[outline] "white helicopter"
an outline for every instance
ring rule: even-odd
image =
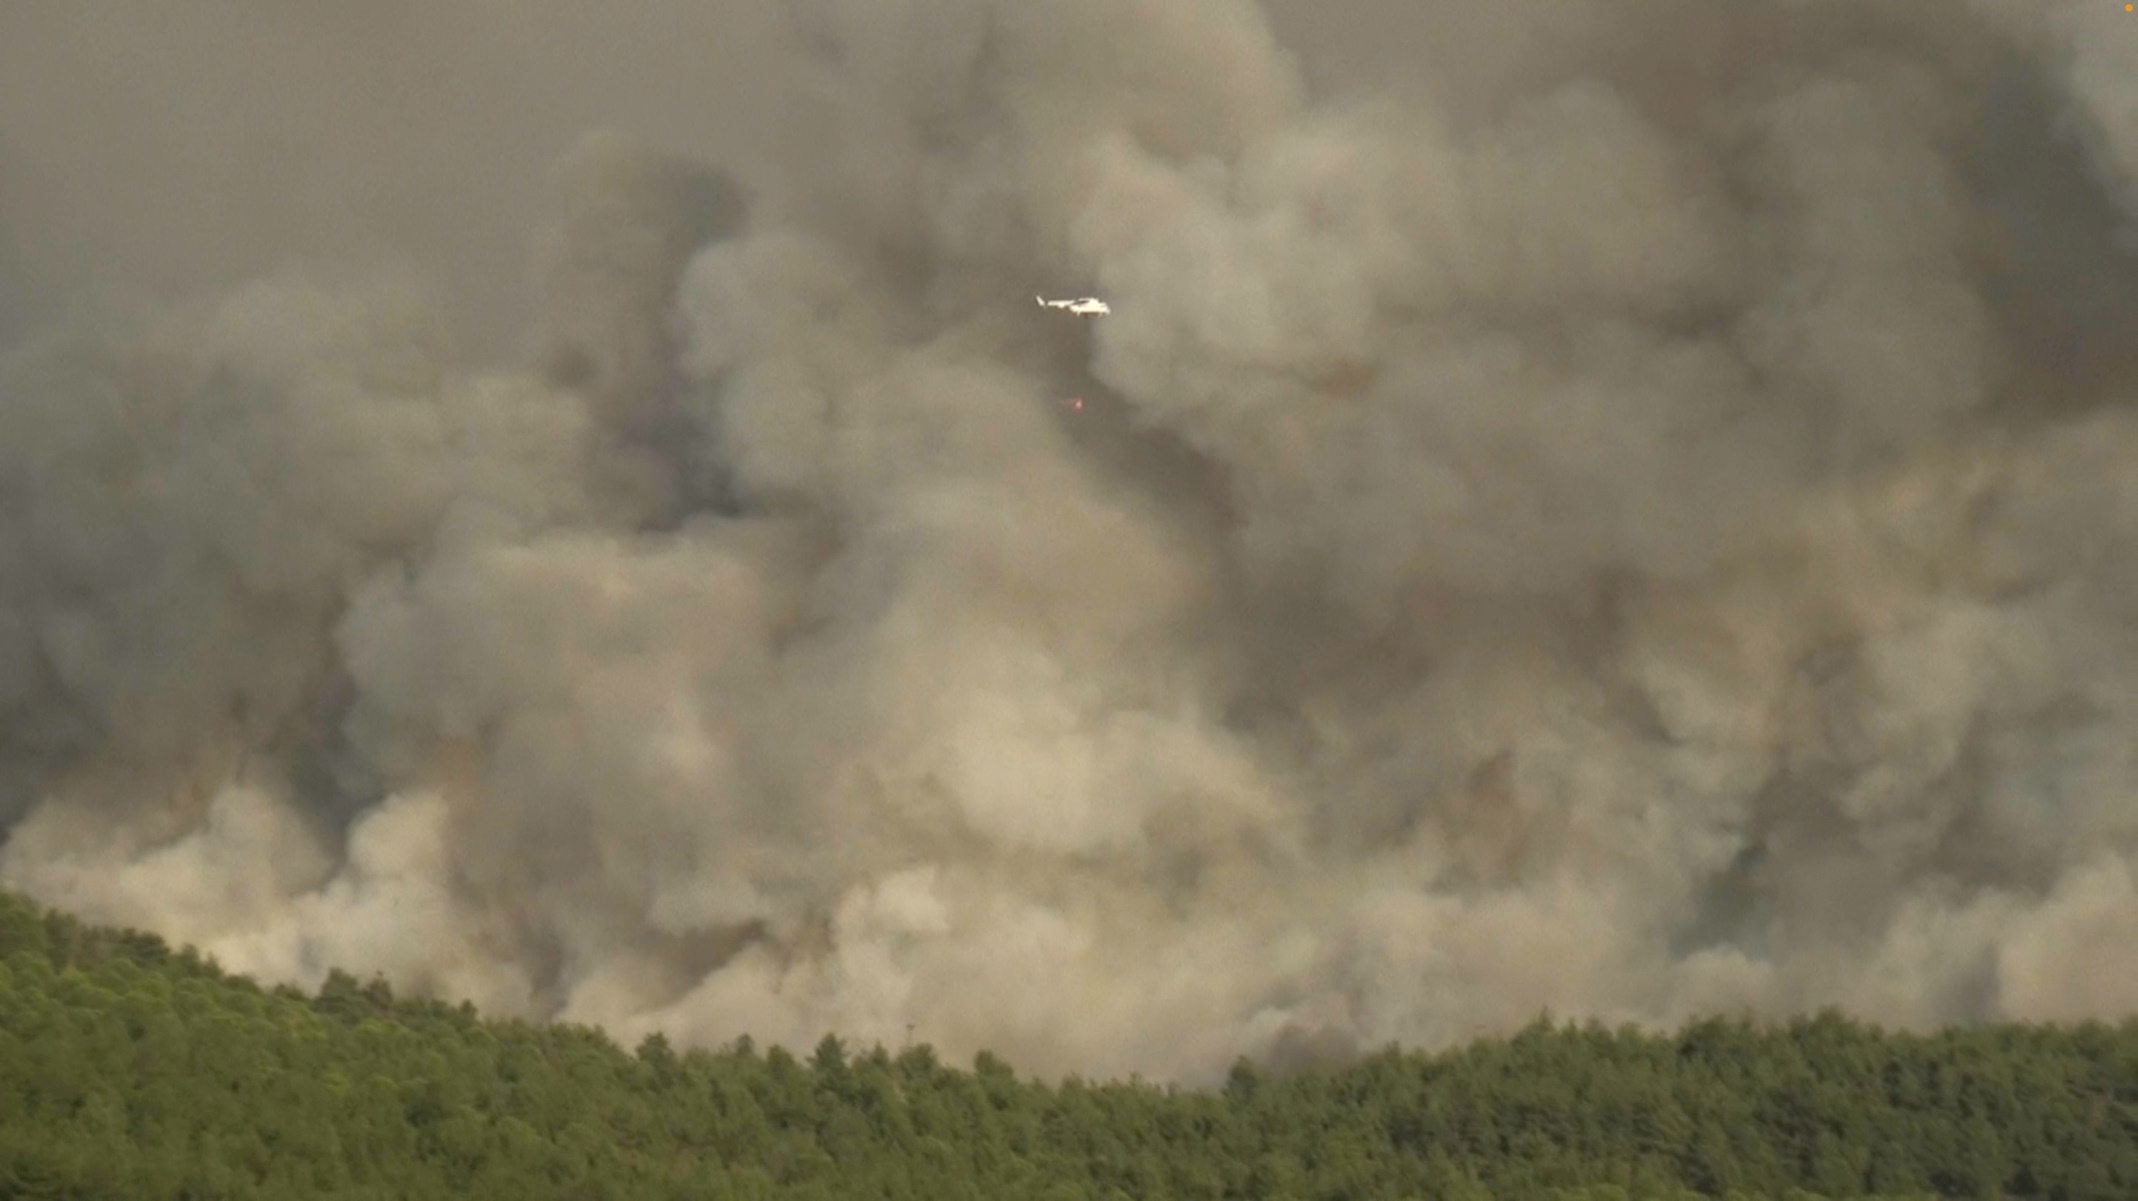
[[[1074,299],[1048,300],[1035,295],[1035,299],[1041,307],[1063,310],[1073,314],[1089,316],[1108,315],[1112,311],[1106,302],[1090,297]]]

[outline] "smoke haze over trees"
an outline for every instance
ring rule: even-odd
[[[2138,433],[2138,21],[2082,0],[1508,0],[1494,5],[1222,0],[811,0],[801,3],[21,3],[0,9],[0,882],[56,905],[199,945],[231,968],[315,988],[333,964],[487,1010],[598,1024],[625,1041],[930,1043],[957,1059],[988,1047],[1024,1070],[1213,1080],[1240,1054],[1294,1064],[1397,1041],[1433,1047],[1552,1012],[1668,1026],[1714,1011],[1785,1015],[1831,1005],[1896,1026],[2122,1015],[2138,1007]],[[1104,296],[1114,315],[1089,323],[1033,307],[1032,293]]]

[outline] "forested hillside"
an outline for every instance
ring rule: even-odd
[[[1221,1091],[1204,1093],[1130,1083],[1028,1081],[984,1053],[969,1072],[941,1063],[928,1048],[856,1053],[827,1038],[805,1062],[777,1048],[678,1053],[656,1036],[629,1055],[592,1029],[482,1020],[469,1008],[403,999],[337,972],[317,996],[263,987],[141,933],[95,928],[0,894],[0,1197],[45,1198],[1331,1198],[1495,1198],[2025,1196],[2094,1201],[2138,1197],[2138,1024],[1973,1028],[1920,1037],[1879,1032],[1832,1014],[1774,1029],[1710,1020],[1668,1037],[1538,1022],[1517,1036],[1434,1056],[1389,1051],[1331,1073],[1272,1077],[1241,1063]]]

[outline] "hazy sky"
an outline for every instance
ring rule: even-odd
[[[1838,1005],[1890,1024],[2125,1014],[2138,1004],[2138,307],[2138,20],[2082,0],[1465,0],[879,0],[386,3],[18,0],[0,8],[0,881],[54,904],[199,944],[234,969],[315,985],[331,964],[490,1007],[702,1042],[926,1039],[956,1057],[989,1046],[1027,1070],[1203,1079],[1242,1053],[1294,1062],[1394,1040],[1432,1046],[1553,1012],[1650,1023]],[[1033,307],[1031,294],[1104,296],[1114,315],[1091,321]]]

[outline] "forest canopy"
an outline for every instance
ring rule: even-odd
[[[927,1045],[859,1050],[828,1036],[805,1058],[743,1038],[720,1050],[678,1050],[656,1033],[630,1053],[587,1026],[485,1020],[470,1006],[407,998],[336,970],[316,995],[257,983],[145,932],[98,927],[0,893],[0,1198],[1003,1198],[1410,1198],[1623,1201],[1634,1198],[2016,1197],[2106,1201],[2138,1195],[2138,1023],[1975,1026],[1922,1035],[1884,1031],[1832,1012],[1778,1026],[1708,1019],[1668,1036],[1546,1020],[1437,1055],[1391,1048],[1335,1070],[1274,1074],[1243,1059],[1219,1090],[1024,1076],[984,1051],[967,1070],[941,1062]]]

